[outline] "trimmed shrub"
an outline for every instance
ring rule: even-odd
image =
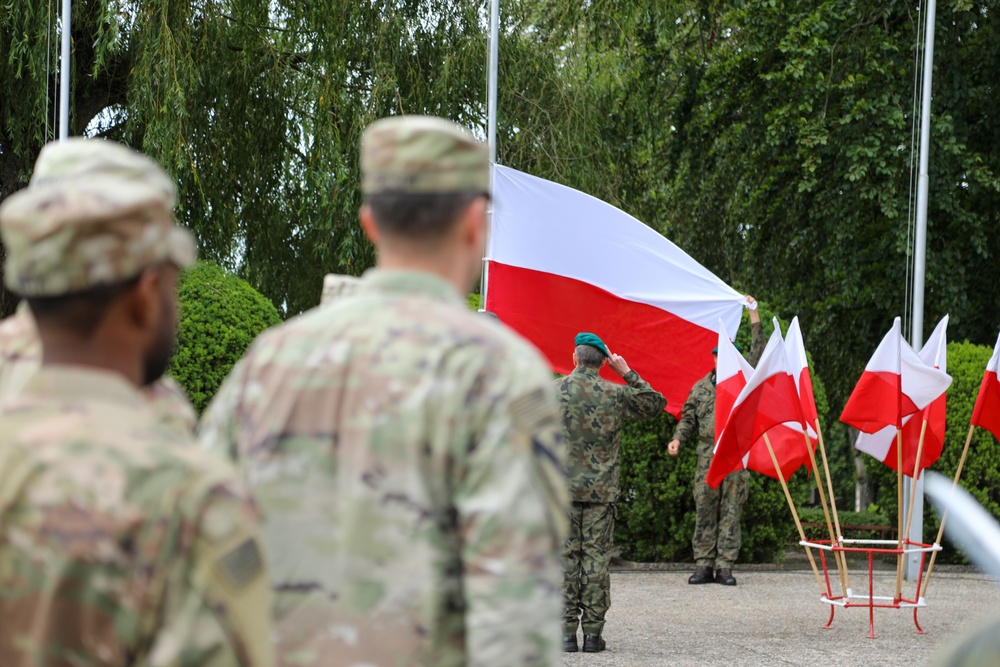
[[[638,561],[692,561],[691,542],[696,522],[692,486],[696,465],[695,447],[691,444],[682,447],[678,458],[669,457],[666,450],[677,420],[665,413],[653,420],[628,423],[623,431],[621,458],[622,499],[619,503],[616,542],[623,558]],[[743,508],[741,562],[780,562],[790,535],[795,533],[794,523],[780,483],[759,473],[751,473],[749,497]],[[794,502],[802,505],[815,482],[801,470],[793,476],[789,483]],[[813,383],[821,419],[826,417],[828,408],[822,381],[813,373]],[[736,341],[745,350],[749,350],[750,332],[748,317],[746,313]],[[771,313],[763,303],[759,305],[765,336],[772,332]]]
[[[991,347],[964,342],[947,344],[948,370],[954,381],[947,392],[946,436],[941,458],[930,468],[950,478],[954,476],[969,429],[969,423],[984,371],[992,353]],[[972,439],[960,482],[994,517],[1000,518],[1000,443],[987,431],[977,428]],[[877,510],[897,522],[897,473],[872,457],[864,455],[865,466],[871,477]],[[938,533],[939,520],[930,503],[925,503],[923,531],[924,542],[932,542]],[[965,562],[964,556],[953,547],[948,546],[938,556],[939,562]]]
[[[181,273],[178,286],[180,313],[176,351],[168,371],[184,388],[199,414],[203,411],[224,379],[258,334],[265,329],[281,322],[277,310],[272,303],[243,280],[206,261],[200,261]]]

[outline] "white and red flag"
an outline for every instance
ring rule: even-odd
[[[758,366],[737,398],[721,434],[717,434],[717,443],[706,481],[711,487],[716,488],[729,473],[747,467],[752,447],[771,429],[785,422],[803,422],[802,409],[792,376],[789,372],[780,329],[776,328],[766,346]],[[770,458],[764,447],[764,453]]]
[[[925,419],[927,423],[919,470],[929,467],[938,460],[942,452],[945,434],[946,412],[946,396],[943,392],[921,410],[902,417],[902,470],[898,472],[913,476],[921,430]],[[859,433],[855,447],[881,461],[894,470],[898,468],[897,429],[893,423],[873,433]],[[928,366],[947,373],[947,345],[946,332],[949,319],[947,314],[937,325],[917,356]]]
[[[788,370],[795,383],[804,421],[786,421],[768,430],[767,434],[778,461],[782,475],[786,481],[802,466],[811,469],[811,459],[807,445],[815,450],[817,439],[817,423],[818,417],[804,345],[797,317],[795,317],[789,327],[784,340],[784,351]],[[777,479],[777,473],[762,436],[751,449],[747,463],[747,468]],[[776,330],[781,331],[776,318],[774,324]]]
[[[668,399],[667,410],[677,417],[693,384],[712,369],[711,349],[716,345],[720,319],[730,331],[736,332],[746,299],[664,237],[626,213],[587,194],[505,167],[493,166],[493,218],[488,253],[486,310],[496,313],[502,321],[532,342],[547,356],[555,372],[571,372],[574,334],[584,330],[600,335],[611,351],[622,355],[637,372]],[[610,371],[606,378],[621,383],[617,375]]]
[[[992,356],[988,363],[972,413],[971,424],[985,429],[991,432],[996,438],[1000,439],[1000,381],[998,381],[998,372],[1000,372],[1000,336],[999,336]]]
[[[723,324],[719,322],[720,329],[717,350],[716,377],[716,388],[715,433],[717,437],[721,434],[731,411],[740,393],[746,385],[754,370],[735,346],[729,337]]]
[[[870,360],[842,412],[840,420],[866,433],[874,433],[888,426],[903,428],[903,418],[923,409],[950,387],[951,377],[944,372],[925,363],[902,337],[898,316]]]

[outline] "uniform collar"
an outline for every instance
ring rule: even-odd
[[[372,287],[380,291],[404,294],[418,294],[432,296],[443,300],[460,302],[461,299],[454,286],[439,276],[430,273],[418,271],[370,269],[363,274],[362,279],[364,285]]]
[[[94,400],[141,408],[145,404],[139,391],[118,373],[82,366],[54,364],[42,366],[39,370],[28,382],[22,391],[24,395],[36,395],[51,399]]]
[[[584,366],[577,366],[573,371],[574,374],[580,374],[592,377],[599,378],[600,376],[600,369],[597,369]]]

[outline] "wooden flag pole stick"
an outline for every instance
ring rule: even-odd
[[[831,546],[838,546],[837,537],[831,519],[830,513],[821,481],[820,482],[816,458],[807,433],[803,432],[806,448],[810,459],[819,496],[831,542]],[[833,553],[837,567],[843,595],[847,598],[847,587],[844,575],[844,569],[841,557],[842,552],[834,551]]]
[[[975,426],[970,423],[970,426],[953,482],[953,489],[957,486],[967,455],[974,432]],[[925,576],[921,593],[921,597],[925,597],[930,576],[934,566],[938,551],[933,551],[930,562]],[[940,546],[947,516],[947,511],[942,515],[939,530],[934,543]]]
[[[920,473],[920,464],[928,422],[925,411],[921,428],[911,484],[911,492],[904,534],[909,536],[912,523],[913,508],[916,494],[916,481]]]
[[[826,453],[822,431],[818,418],[816,423],[818,442],[824,469],[830,500],[838,543],[842,535],[839,520],[839,516],[836,504],[834,491]],[[850,582],[846,559],[846,554],[842,552],[837,552],[843,565],[843,569],[845,592],[846,596],[846,589],[850,589]]]
[[[805,542],[806,538],[798,514],[784,478],[778,461],[768,437],[765,432],[764,439],[766,445],[780,482],[797,528],[801,541]],[[821,591],[821,596],[827,596],[827,591],[820,575],[810,548],[805,546],[805,551]]]
[[[902,557],[903,539],[903,503],[902,460],[902,435],[901,428],[897,427],[897,496],[898,506],[897,511],[898,541],[897,568],[895,600],[899,600],[901,595],[902,581],[902,569],[903,561]]]

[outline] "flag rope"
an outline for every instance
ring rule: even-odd
[[[789,506],[802,543],[807,541],[795,506],[789,491],[773,448],[766,432],[763,437]],[[828,589],[824,585],[810,548],[808,546],[804,546],[805,551],[821,591],[821,597],[827,597]]]
[[[975,425],[970,423],[970,426],[953,482],[953,490],[957,487],[975,429]],[[932,570],[936,560],[937,550],[932,555],[923,584],[921,593],[921,597],[925,597]],[[947,510],[942,515],[938,533],[934,543],[936,545],[940,545],[942,538],[947,517]]]

